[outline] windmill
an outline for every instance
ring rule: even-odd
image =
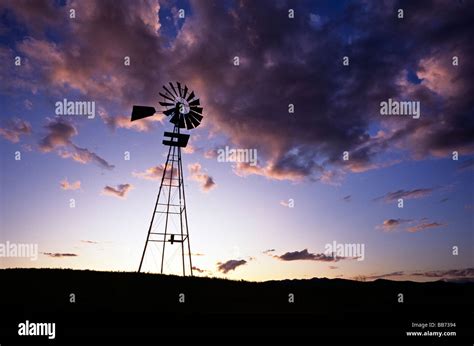
[[[182,86],[178,81],[175,86],[171,81],[168,86],[163,85],[163,92],[158,93],[164,100],[158,103],[165,108],[163,112],[174,126],[173,132],[164,132],[165,139],[161,143],[169,147],[166,161],[162,169],[162,178],[152,216],[138,272],[142,271],[145,255],[154,242],[161,250],[161,258],[160,273],[164,271],[166,245],[181,244],[182,272],[186,276],[185,250],[187,250],[189,258],[189,270],[192,277],[193,273],[185,194],[184,187],[184,180],[181,155],[181,149],[187,146],[190,135],[181,133],[180,129],[190,130],[199,126],[203,117],[199,99],[195,95],[194,91],[190,91],[186,85]],[[154,115],[156,111],[154,107],[133,105],[131,122]],[[187,243],[187,249],[184,248]]]

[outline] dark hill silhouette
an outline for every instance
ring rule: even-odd
[[[15,341],[18,323],[26,320],[51,321],[57,323],[57,339],[63,341],[71,339],[87,342],[91,338],[105,342],[117,338],[124,342],[139,336],[158,335],[163,339],[170,340],[177,335],[192,337],[193,342],[208,342],[210,335],[244,341],[252,335],[253,341],[279,341],[321,337],[343,338],[347,341],[380,341],[384,338],[399,342],[406,342],[406,331],[417,330],[411,327],[411,322],[456,322],[458,336],[448,340],[453,344],[468,337],[468,320],[472,316],[474,283],[454,283],[441,281],[422,283],[381,280],[362,282],[339,279],[322,279],[252,282],[194,277],[182,277],[139,273],[49,269],[0,269],[1,292],[0,305],[2,318],[1,335],[9,341]],[[417,344],[440,342],[430,337],[419,337],[410,341]],[[397,302],[399,292],[404,295],[404,303]],[[70,293],[75,293],[76,303],[70,303]],[[179,302],[179,293],[184,293],[185,304]],[[295,294],[294,303],[288,303],[290,293]],[[35,342],[46,342],[49,340],[36,337]],[[114,332],[103,328],[117,328]]]

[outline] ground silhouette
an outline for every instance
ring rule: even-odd
[[[469,336],[468,323],[473,310],[472,296],[474,283],[457,283],[440,281],[427,283],[381,280],[362,282],[339,279],[319,279],[252,282],[196,277],[183,277],[140,273],[50,269],[0,269],[1,292],[0,305],[2,312],[0,334],[11,341],[15,341],[18,323],[27,320],[52,321],[57,323],[57,339],[64,341],[73,338],[77,341],[101,340],[104,344],[114,336],[123,341],[150,334],[168,340],[180,335],[193,335],[193,341],[206,342],[211,335],[245,341],[255,332],[263,332],[260,336],[252,336],[253,341],[277,340],[326,337],[342,338],[346,341],[365,340],[375,342],[389,335],[394,343],[404,339],[413,322],[456,322],[458,337],[450,339],[451,343]],[[417,338],[415,343],[432,343],[438,341],[431,338]],[[403,293],[403,304],[397,301]],[[37,342],[48,342],[39,338]]]

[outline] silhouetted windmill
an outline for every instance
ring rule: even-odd
[[[162,243],[161,262],[161,273],[163,273],[163,267],[165,259],[165,252],[166,244],[181,244],[182,265],[183,275],[186,275],[185,254],[185,244],[186,242],[189,259],[189,267],[191,275],[193,275],[190,245],[183,172],[181,156],[181,148],[186,147],[189,139],[189,134],[180,133],[180,129],[192,129],[199,126],[203,117],[199,99],[195,96],[194,91],[190,91],[186,85],[182,86],[178,81],[174,86],[170,81],[169,87],[163,85],[163,91],[158,94],[165,99],[158,104],[166,108],[163,113],[170,118],[170,122],[174,124],[173,132],[164,132],[164,136],[170,138],[163,140],[163,144],[170,147],[163,170],[161,181],[144,248],[138,271],[141,271],[148,244],[153,242]],[[153,115],[157,112],[154,107],[138,106],[134,105],[131,117],[131,122]],[[164,230],[159,233],[160,220],[155,219],[157,214],[164,217]],[[169,230],[171,223],[175,226],[178,230]],[[179,226],[172,219],[177,217]]]

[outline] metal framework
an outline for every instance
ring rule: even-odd
[[[181,156],[181,148],[186,146],[190,135],[181,134],[179,125],[175,125],[172,133],[165,131],[165,136],[171,137],[171,140],[163,140],[163,144],[169,146],[168,153],[161,180],[161,182],[153,212],[138,272],[142,271],[142,267],[149,243],[162,243],[161,260],[160,272],[163,273],[164,267],[166,245],[181,244],[182,271],[184,277],[186,273],[185,247],[189,258],[189,272],[192,277],[193,271],[191,253],[185,195],[183,170]],[[178,220],[177,230],[170,229],[172,220]],[[157,214],[164,215],[164,224],[159,223],[160,217],[156,218]]]

